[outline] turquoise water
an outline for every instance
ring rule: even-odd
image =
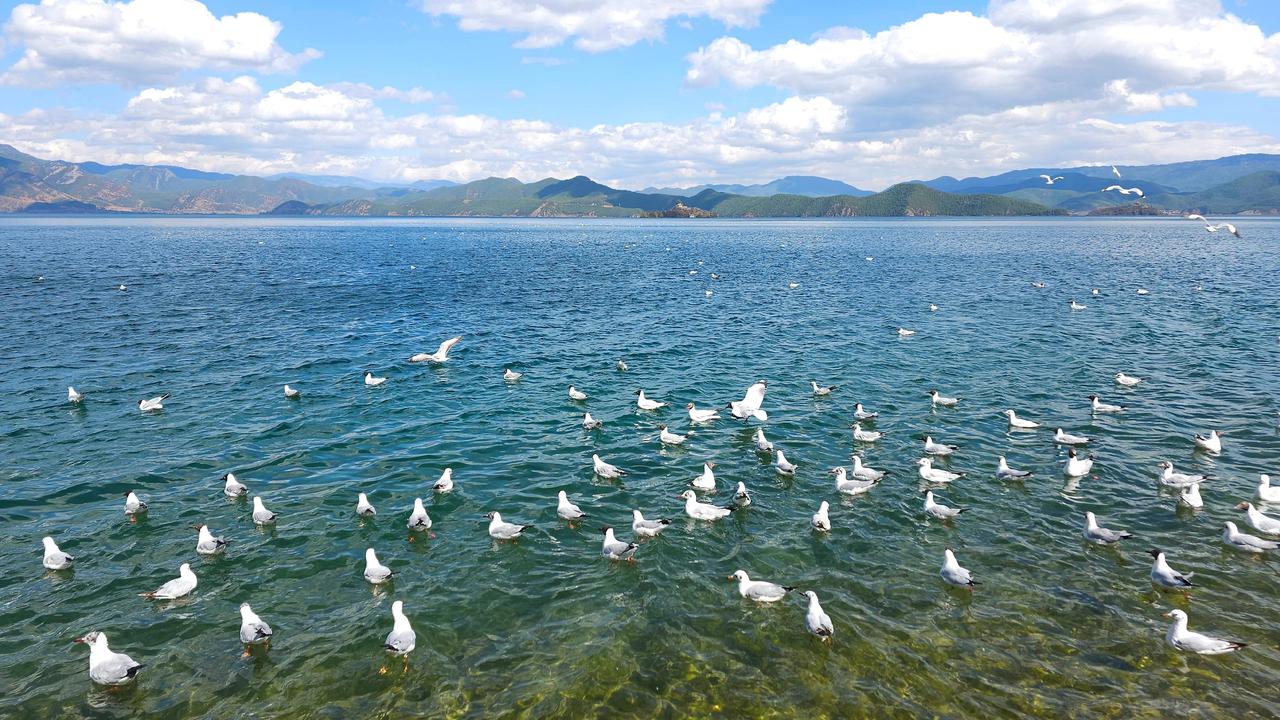
[[[657,221],[266,221],[254,219],[6,219],[0,223],[5,373],[0,374],[0,653],[0,714],[21,717],[437,716],[442,717],[1271,716],[1280,675],[1278,563],[1225,550],[1219,530],[1264,471],[1280,475],[1276,413],[1280,400],[1277,223],[1242,219],[1240,240],[1175,220],[1070,220],[789,222]],[[659,448],[656,423],[687,429],[684,402],[722,406],[758,378],[768,378],[766,433],[801,469],[781,478],[752,448],[753,429],[728,420],[695,430],[685,449]],[[970,475],[939,492],[941,502],[972,508],[950,525],[923,519],[914,464],[924,434],[962,447],[948,465]],[[852,404],[880,411],[883,441],[856,449],[890,477],[869,495],[840,499],[825,470],[850,461]],[[762,608],[742,600],[725,577],[739,567],[754,576],[817,591],[836,628],[830,646],[806,634],[801,598]],[[676,496],[709,458],[716,460],[722,503],[739,480],[755,494],[752,507],[716,524],[688,521]],[[1003,408],[1096,438],[1095,476],[1065,485],[1050,431],[1009,433]],[[90,685],[86,650],[70,640],[95,628],[147,667],[134,687],[111,693]],[[1192,628],[1253,643],[1241,653],[1211,658],[1181,655],[1163,643],[1166,610],[1187,608]],[[631,507],[675,522],[629,564],[601,559],[598,527],[611,522],[628,539]],[[1180,511],[1154,480],[1159,460],[1213,475],[1201,512]],[[393,600],[402,599],[419,638],[407,672],[381,653]],[[1148,547],[1159,547],[1200,585],[1187,600],[1150,589]],[[282,517],[273,530],[254,529],[248,505],[223,498],[219,478],[231,470]],[[241,657],[237,606],[246,600],[277,632],[270,650]],[[1079,534],[1085,509],[1138,536],[1118,550],[1085,546]],[[136,597],[167,580],[187,560],[201,580],[190,599],[163,605]],[[973,593],[947,589],[936,574],[946,546],[984,583]],[[79,558],[73,573],[48,573],[39,566],[43,534]],[[366,546],[400,574],[392,586],[373,590],[361,577]],[[516,544],[491,541],[484,512],[536,526]],[[404,525],[415,495],[425,498],[436,536],[410,542]],[[232,541],[226,556],[208,560],[193,553],[198,521]],[[404,362],[455,333],[465,337],[442,368]],[[555,493],[564,488],[593,518],[573,529],[555,517]],[[1228,433],[1220,458],[1194,453],[1190,435],[1215,427]],[[1025,483],[998,482],[991,474],[998,453],[1037,475]],[[592,478],[592,451],[631,472],[621,484]],[[125,520],[121,493],[136,489],[153,508],[142,523]],[[1130,406],[1123,416],[1091,418],[1086,395]],[[808,516],[828,499],[834,531],[815,536]],[[956,410],[930,410],[928,387],[965,398]],[[455,492],[434,498],[428,489],[446,466],[454,468]],[[635,412],[635,389],[675,406],[656,413]],[[162,414],[140,415],[138,398],[173,393]],[[361,490],[380,512],[365,523],[352,512]],[[584,408],[607,423],[599,436],[580,429]],[[813,399],[808,380],[840,385],[830,399]],[[1117,370],[1147,379],[1133,390],[1113,386]],[[67,384],[88,394],[82,408],[64,403]],[[362,385],[365,369],[390,378],[381,389]],[[592,395],[581,405],[566,398],[569,383]],[[286,381],[305,393],[298,403],[282,398]],[[518,384],[502,382],[505,366],[526,373]]]

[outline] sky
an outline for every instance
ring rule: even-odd
[[[262,175],[286,172],[356,176],[387,182],[515,177],[525,181],[582,174],[621,188],[764,182],[786,175],[820,175],[874,190],[905,180],[994,174],[1020,168],[1172,162],[1250,152],[1280,152],[1280,2],[1269,0],[1047,0],[836,2],[785,0],[459,0],[44,0],[28,3],[0,2],[0,141],[42,158],[179,165],[206,170]]]

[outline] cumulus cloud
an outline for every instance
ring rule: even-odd
[[[22,56],[0,76],[0,84],[45,86],[73,82],[114,83],[133,85],[170,78],[186,70],[228,70],[288,74],[321,54],[313,48],[290,54],[275,41],[282,28],[280,23],[253,11],[217,17],[199,0],[43,0],[38,4],[21,4],[14,7],[4,30],[9,44],[22,48]]]
[[[515,46],[534,49],[556,46],[572,39],[575,47],[587,52],[601,52],[632,45],[642,41],[662,39],[667,22],[676,18],[708,17],[730,27],[749,27],[755,25],[771,0],[604,0],[420,0],[421,9],[433,15],[456,16],[460,29],[471,31],[506,31],[525,35]]]
[[[339,82],[328,86],[353,97],[378,100],[387,99],[413,104],[420,104],[445,99],[446,96],[417,86],[407,89],[401,89],[390,86],[385,86],[377,88],[365,83]]]

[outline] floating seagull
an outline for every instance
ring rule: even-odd
[[[43,566],[47,569],[56,571],[69,569],[73,564],[75,557],[62,551],[51,537],[46,536],[42,540],[44,549],[43,562]]]
[[[372,373],[367,371],[364,376],[364,384],[367,386],[374,387],[382,385],[387,381],[387,377],[375,377]]]
[[[1097,288],[1093,288],[1091,291],[1091,295],[1095,297],[1100,296],[1100,290]]]
[[[291,387],[287,384],[285,384],[283,389],[284,395],[287,399],[297,399],[301,396],[301,392]]]
[[[853,440],[860,442],[875,442],[881,439],[883,435],[880,431],[862,430],[860,422],[855,422],[850,426],[853,431]]]
[[[67,398],[68,402],[74,404],[82,402],[84,398],[84,394],[78,391],[73,387],[69,386],[67,390]]]
[[[673,433],[668,430],[668,426],[664,424],[659,424],[659,439],[661,443],[671,445],[680,445],[686,442],[688,436]]]
[[[718,280],[722,277],[716,273],[711,273],[709,277],[713,280]]]
[[[86,644],[90,647],[89,674],[92,681],[101,685],[118,686],[126,684],[135,679],[139,670],[147,666],[133,660],[130,656],[109,650],[106,634],[96,631],[92,631],[72,642]]]
[[[1061,428],[1057,428],[1054,437],[1054,442],[1059,444],[1070,445],[1084,445],[1090,442],[1089,438],[1082,436],[1065,433]]]
[[[135,515],[147,513],[149,506],[138,497],[134,491],[128,491],[124,493],[125,499],[125,511],[126,515]]]
[[[708,289],[704,291],[704,295],[707,297],[711,297],[713,295],[713,291],[712,291]]]
[[[223,476],[224,486],[224,494],[229,497],[236,498],[247,496],[248,488],[243,484],[231,473],[228,473]]]
[[[1203,501],[1199,491],[1199,483],[1192,483],[1181,489],[1178,498],[1178,502],[1183,505],[1195,509],[1199,509],[1203,507]]]
[[[686,406],[691,423],[706,423],[716,419],[720,418],[718,410],[712,409],[697,409],[691,401]]]
[[[1093,512],[1087,510],[1085,514],[1086,524],[1083,533],[1084,538],[1091,543],[1099,545],[1106,545],[1118,543],[1122,540],[1132,538],[1133,534],[1123,531],[1117,531],[1099,526]]]
[[[1092,413],[1118,413],[1125,411],[1125,406],[1121,405],[1107,404],[1102,402],[1097,395],[1091,395],[1087,397],[1091,401]]]
[[[1058,176],[1052,177],[1046,174],[1042,174],[1038,176],[1044,179],[1046,185],[1054,185],[1055,181],[1064,179],[1063,176]]]
[[[126,292],[128,289],[126,285],[124,284],[120,284],[117,289],[122,292]]]
[[[1121,178],[1121,174],[1120,172],[1115,165],[1112,165],[1111,168],[1112,173],[1114,174],[1117,179]]]
[[[776,451],[775,466],[778,473],[786,475],[794,475],[797,468],[797,466],[786,459],[782,451],[780,449]]]
[[[1142,382],[1142,379],[1137,377],[1127,375],[1122,372],[1120,372],[1115,375],[1115,382],[1120,385],[1126,387],[1132,387]]]
[[[1070,309],[1074,311],[1083,310],[1087,308],[1087,306],[1082,304],[1077,303],[1073,298],[1069,302]]]
[[[1149,290],[1140,287],[1136,290],[1136,294],[1142,296],[1149,295]]]
[[[1152,555],[1154,560],[1150,574],[1151,582],[1160,588],[1181,590],[1185,592],[1185,588],[1193,586],[1188,577],[1172,569],[1166,562],[1165,553],[1157,549],[1152,549],[1147,552]]]
[[[384,583],[397,574],[379,561],[373,548],[367,548],[365,552],[365,568],[362,576],[370,583],[376,585]]]
[[[1094,462],[1093,456],[1083,457],[1085,458],[1078,457],[1074,447],[1068,450],[1068,458],[1064,468],[1064,474],[1070,477],[1086,477],[1092,469]]]
[[[239,606],[241,618],[241,623],[239,635],[241,643],[245,645],[264,644],[269,643],[273,633],[269,625],[260,618],[251,608],[250,604],[246,602]]]
[[[586,517],[586,513],[583,512],[580,507],[568,500],[566,491],[560,490],[558,494],[557,514],[560,518],[571,521]]]
[[[753,417],[761,421],[767,420],[767,413],[761,409],[767,388],[767,381],[759,380],[748,388],[744,396],[743,400],[730,402],[728,406],[731,410],[731,414],[735,419],[746,420]]]
[[[939,310],[939,306],[935,305],[937,304],[930,303],[928,307],[931,312],[935,312]]]
[[[213,555],[223,552],[228,543],[224,538],[213,536],[207,525],[202,524],[195,527],[198,529],[198,538],[196,548],[197,553],[203,555]]]
[[[1268,516],[1256,508],[1253,504],[1246,501],[1233,507],[1238,511],[1245,512],[1248,524],[1260,532],[1270,535],[1280,535],[1280,520]]]
[[[806,590],[803,594],[809,598],[809,604],[806,616],[806,626],[809,631],[824,641],[831,640],[834,630],[830,617],[823,610],[815,592]]]
[[[854,478],[862,480],[879,481],[886,475],[886,471],[877,470],[862,464],[861,456],[855,455],[852,458],[852,474]]]
[[[639,410],[648,411],[656,410],[667,406],[667,403],[653,400],[646,397],[642,388],[636,391],[637,400],[636,403]]]
[[[770,603],[780,601],[790,592],[796,589],[795,587],[785,586],[765,581],[752,581],[744,570],[737,570],[728,579],[738,580],[738,591],[743,598],[762,603]]]
[[[603,426],[603,422],[594,418],[590,412],[585,412],[582,425],[585,430],[592,430],[601,429]]]
[[[166,392],[166,394],[148,399],[143,399],[138,402],[138,406],[141,412],[151,412],[163,410],[163,401],[172,396]]]
[[[940,405],[946,407],[952,407],[957,405],[961,398],[953,397],[947,397],[940,395],[936,389],[932,389],[927,393],[931,400],[931,404],[935,405]]]
[[[433,523],[426,510],[421,498],[415,498],[413,508],[407,522],[407,528],[412,531],[426,531],[430,529]]]
[[[1005,456],[1000,456],[998,460],[998,464],[995,475],[999,478],[1006,479],[1024,479],[1032,476],[1032,472],[1011,468],[1007,463]]]
[[[878,412],[872,412],[866,411],[861,403],[855,403],[854,414],[855,420],[866,421],[875,420],[878,416]]]
[[[1269,474],[1260,474],[1259,481],[1256,492],[1257,497],[1264,502],[1273,503],[1280,503],[1280,487],[1275,488],[1271,487]]]
[[[619,359],[616,364],[617,371],[621,372],[625,372],[629,369],[627,364],[623,359]]]
[[[700,490],[709,492],[715,490],[716,486],[713,470],[715,463],[707,460],[704,464],[704,469],[702,474],[692,480],[691,485]]]
[[[1165,614],[1166,618],[1174,619],[1166,633],[1166,642],[1176,649],[1203,655],[1217,655],[1235,651],[1248,645],[1244,643],[1219,639],[1196,632],[1187,630],[1188,618],[1186,613],[1179,609],[1174,609]]]
[[[655,537],[672,522],[667,519],[648,520],[644,518],[640,510],[636,509],[633,512],[632,530],[634,535],[641,538],[650,538]]]
[[[1107,192],[1113,190],[1119,191],[1122,195],[1136,194],[1139,198],[1144,197],[1144,193],[1141,189],[1136,187],[1132,188],[1124,188],[1119,185],[1110,185],[1102,190],[1101,192]]]
[[[1010,428],[1019,429],[1033,429],[1041,427],[1040,423],[1024,419],[1017,417],[1015,411],[1011,409],[1006,409],[1004,413],[1008,420],[1008,424]]]
[[[572,384],[568,389],[568,396],[570,400],[577,402],[588,400],[588,395],[576,389]]]
[[[697,501],[695,492],[691,490],[686,490],[677,496],[685,500],[685,510],[688,516],[696,520],[714,521],[727,516],[734,510],[730,507],[724,508]]]
[[[828,513],[829,507],[829,503],[824,500],[820,505],[817,512],[812,515],[811,524],[814,529],[823,532],[831,531],[831,525]]]
[[[434,353],[419,353],[414,355],[409,358],[409,362],[421,362],[444,363],[448,358],[448,352],[463,338],[460,336],[456,336],[441,343],[438,348]]]
[[[1240,551],[1254,553],[1263,553],[1270,550],[1280,549],[1280,543],[1240,532],[1234,522],[1228,521],[1224,523],[1223,543],[1228,546]]]
[[[958,446],[952,445],[948,445],[934,442],[930,436],[926,436],[924,440],[924,453],[939,456],[949,456],[958,450]]]
[[[490,518],[490,523],[488,527],[488,532],[491,537],[500,540],[512,540],[520,537],[527,528],[532,527],[532,525],[521,525],[505,522],[497,511],[488,513],[486,517]]]
[[[795,282],[791,282],[787,285],[789,289],[795,289],[799,287],[799,284]]]
[[[355,512],[358,516],[365,517],[372,517],[377,515],[376,510],[368,500],[366,493],[360,492],[358,495],[358,499]]]
[[[774,448],[773,443],[767,440],[765,436],[762,428],[758,428],[754,440],[757,452],[768,453],[773,452]]]
[[[153,591],[140,594],[145,600],[171,600],[180,598],[189,594],[196,588],[198,583],[197,578],[188,563],[182,563],[179,567],[179,577],[168,581]]]
[[[814,396],[828,396],[838,387],[834,385],[828,386],[819,386],[816,381],[811,381],[811,385]]]
[[[606,558],[611,560],[634,559],[634,553],[638,546],[635,542],[624,542],[616,539],[612,528],[607,526],[601,529],[604,536],[602,543],[602,555]]]
[[[741,507],[751,506],[752,500],[744,482],[739,481],[733,497],[736,504]]]
[[[1206,224],[1205,229],[1209,232],[1215,233],[1224,228],[1233,235],[1238,238],[1241,238],[1242,236],[1234,225],[1230,223],[1223,223],[1216,225]]]
[[[1172,487],[1183,487],[1210,479],[1207,476],[1198,474],[1194,475],[1175,472],[1172,463],[1168,461],[1162,461],[1158,466],[1162,471],[1160,478],[1160,482],[1164,485]]]
[[[1220,454],[1222,450],[1221,433],[1216,430],[1211,430],[1207,435],[1203,435],[1196,434],[1194,438],[1196,447],[1212,454]]]
[[[874,256],[868,256],[864,257],[864,260],[868,262],[872,262],[876,259],[875,258]]]
[[[931,490],[926,490],[923,505],[926,515],[942,520],[949,520],[957,516],[969,508],[954,508],[937,503]]]
[[[446,493],[452,491],[454,484],[452,478],[452,468],[446,468],[442,473],[440,477],[432,487],[433,491],[441,493]]]
[[[259,496],[253,496],[253,506],[252,519],[256,525],[273,524],[277,518],[277,514],[269,511],[265,507],[262,500]]]
[[[408,662],[408,656],[416,646],[416,635],[408,619],[403,612],[403,602],[398,600],[392,603],[393,628],[384,641],[384,650],[402,658],[406,670]]]
[[[1038,289],[1043,289],[1047,286],[1042,282],[1032,282],[1031,287]]]
[[[901,337],[909,337],[915,335],[916,331],[900,327],[897,330],[897,334]]]
[[[971,588],[977,584],[969,570],[960,566],[957,561],[952,550],[948,547],[944,552],[944,562],[940,571],[941,577],[947,582],[953,585]]]
[[[833,474],[835,479],[835,485],[837,492],[845,495],[854,496],[862,494],[867,492],[878,484],[879,480],[864,480],[858,479],[852,480],[848,479],[846,470],[842,467],[837,467],[828,471],[829,474]]]
[[[519,380],[523,375],[523,373],[514,371],[509,368],[505,368],[503,375],[503,379],[508,382],[514,382]]]
[[[964,476],[963,472],[958,473],[932,467],[932,460],[926,457],[917,461],[919,468],[918,475],[927,482],[938,483],[947,483]]]
[[[627,474],[626,471],[604,461],[597,454],[593,454],[592,458],[594,474],[599,477],[607,479],[616,479]]]

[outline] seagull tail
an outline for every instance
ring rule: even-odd
[[[782,586],[785,591],[790,592],[794,591],[798,588],[795,586]]]
[[[137,675],[138,671],[148,666],[145,664],[137,664],[130,667],[126,672],[126,676],[132,678]]]

